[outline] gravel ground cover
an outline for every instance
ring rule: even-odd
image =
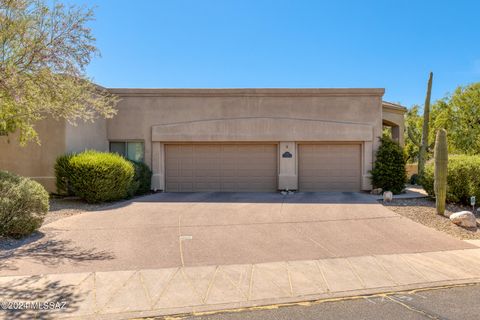
[[[43,225],[46,225],[54,221],[71,216],[84,212],[91,211],[96,211],[115,203],[110,203],[90,204],[78,198],[74,197],[67,197],[63,198],[51,196],[50,201],[50,208],[49,212],[45,218]]]
[[[389,209],[399,214],[424,225],[446,233],[457,238],[464,240],[475,240],[480,239],[480,229],[466,229],[453,224],[448,217],[453,213],[460,211],[472,211],[471,207],[454,204],[447,204],[445,216],[443,216],[436,214],[435,201],[429,198],[419,198],[415,199],[395,199],[389,203],[384,203]],[[480,222],[480,216],[478,212],[475,211],[478,225]]]

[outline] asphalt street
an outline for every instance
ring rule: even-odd
[[[346,320],[371,319],[397,320],[424,319],[451,320],[455,319],[468,320],[476,320],[480,318],[480,284],[472,285],[441,288],[399,293],[395,294],[364,297],[356,297],[334,301],[320,301],[290,306],[267,306],[258,309],[244,310],[234,310],[205,315],[169,317],[168,319],[201,320],[281,320],[294,319],[317,320],[335,320],[342,319]]]

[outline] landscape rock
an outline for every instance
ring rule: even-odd
[[[381,195],[383,190],[382,188],[375,188],[377,189],[372,189],[370,193],[373,195]]]
[[[455,224],[465,228],[476,228],[477,224],[475,215],[472,212],[468,211],[459,211],[461,212],[452,213],[454,214],[450,215],[450,220]]]
[[[393,193],[390,191],[385,191],[383,194],[383,201],[386,202],[391,202],[393,199]]]

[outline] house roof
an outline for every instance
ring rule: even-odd
[[[382,101],[382,107],[388,110],[400,113],[400,112],[403,113],[407,112],[407,108],[401,105],[386,101]]]
[[[164,88],[108,88],[109,91],[120,96],[383,96],[385,90],[382,88],[191,88],[187,89],[183,88],[174,89]]]

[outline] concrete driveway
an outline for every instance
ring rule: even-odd
[[[24,275],[46,273],[128,270],[185,266],[247,264],[280,261],[309,260],[328,258],[437,251],[474,248],[473,246],[423,226],[396,214],[379,204],[368,195],[357,193],[298,193],[284,196],[278,193],[160,193],[128,201],[98,211],[85,213],[53,222],[41,228],[42,235],[29,240],[23,245],[3,253],[0,260],[0,275]]]

